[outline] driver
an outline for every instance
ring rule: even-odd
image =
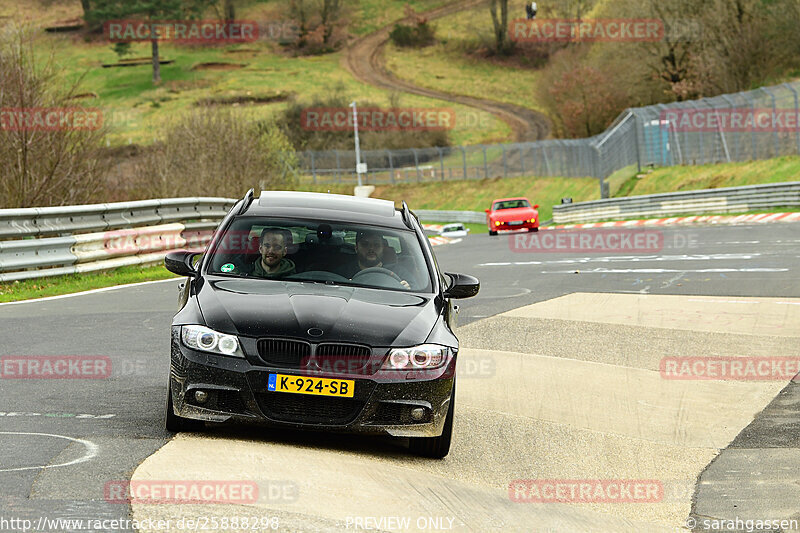
[[[391,270],[383,265],[383,256],[384,250],[383,237],[380,233],[373,231],[362,231],[357,233],[355,249],[356,253],[356,261],[343,266],[343,275],[351,279],[359,272],[369,268],[382,268]],[[409,283],[404,280],[399,281],[405,288],[410,289]]]
[[[266,278],[278,278],[297,273],[294,262],[285,258],[287,251],[287,235],[288,231],[274,228],[266,228],[261,232],[259,251],[261,255],[260,259],[256,262],[253,269],[252,276]]]

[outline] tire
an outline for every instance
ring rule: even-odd
[[[438,437],[418,437],[410,439],[409,450],[413,453],[420,456],[439,459],[446,457],[449,452],[451,443],[454,412],[455,396],[455,384],[454,382],[450,403],[445,422],[442,434]]]
[[[528,231],[531,232],[538,232],[539,230],[539,228],[537,227],[533,228],[528,228]]]
[[[168,383],[168,391],[165,409],[165,429],[170,432],[174,433],[185,432],[198,432],[203,430],[205,426],[203,421],[184,418],[179,416],[174,413],[174,408],[172,398],[171,385]]]
[[[497,236],[497,231],[495,231],[489,230],[489,235],[492,236]]]

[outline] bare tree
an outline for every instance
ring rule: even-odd
[[[495,52],[498,54],[508,54],[514,48],[508,34],[508,0],[491,0],[490,9],[493,25],[493,31],[495,39]]]
[[[163,197],[183,196],[190,190],[202,195],[237,197],[250,188],[267,189],[290,186],[296,167],[295,154],[286,138],[274,124],[261,125],[245,120],[233,110],[215,107],[203,107],[178,117],[169,125],[162,140],[146,152],[136,174],[144,177],[148,194]]]
[[[103,181],[108,170],[108,160],[101,156],[102,144],[106,131],[99,110],[80,110],[73,99],[81,79],[70,84],[61,78],[52,53],[45,59],[35,53],[33,30],[10,27],[0,30],[0,166],[2,173],[0,180],[0,203],[4,207],[26,207],[87,203],[101,194]]]

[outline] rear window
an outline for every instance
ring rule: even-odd
[[[290,282],[314,282],[416,292],[430,292],[432,288],[429,268],[415,233],[409,230],[399,230],[354,224],[304,220],[251,217],[239,217],[233,221],[208,252],[207,273],[216,275]]]

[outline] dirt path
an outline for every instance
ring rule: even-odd
[[[343,59],[343,65],[356,79],[380,88],[404,92],[461,104],[483,110],[498,117],[511,126],[516,142],[542,140],[550,134],[550,121],[545,115],[532,110],[511,104],[462,95],[449,93],[417,86],[407,81],[399,79],[389,72],[384,63],[384,48],[394,24],[391,24],[367,36],[361,38],[351,45]],[[450,14],[455,9],[461,11],[486,3],[486,0],[471,0],[455,4],[450,4],[422,14],[431,20]]]

